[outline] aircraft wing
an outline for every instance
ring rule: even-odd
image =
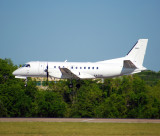
[[[136,68],[134,69],[138,68],[129,60],[124,60],[123,65],[123,67],[128,68]]]
[[[67,68],[60,68],[61,73],[62,71],[62,76],[65,77],[73,79],[80,79],[77,75],[72,72]]]

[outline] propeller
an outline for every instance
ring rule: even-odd
[[[48,62],[45,70],[45,71],[47,75],[47,85],[48,83],[48,79],[49,75],[48,68]]]

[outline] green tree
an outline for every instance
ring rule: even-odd
[[[35,102],[32,104],[34,105],[32,110],[33,112],[33,116],[42,117],[65,117],[65,113],[67,109],[67,106],[65,102],[64,102],[62,97],[56,92],[48,90],[44,91],[39,91],[36,96]]]
[[[77,92],[77,98],[76,102],[72,105],[71,109],[72,109],[71,113],[71,117],[96,117],[96,108],[99,104],[101,102],[102,96],[102,91],[99,87],[97,83],[96,85],[96,81],[89,80],[85,80],[83,84],[79,90]]]
[[[25,117],[29,116],[31,101],[25,94],[25,93],[21,86],[17,84],[12,84],[8,86],[7,84],[3,84],[3,86],[1,83],[0,88],[0,101],[2,101],[4,106],[5,108],[6,106],[7,113],[6,115],[10,117]]]
[[[124,98],[125,97],[121,97],[123,96],[115,93],[110,96],[111,97],[106,98],[104,102],[98,107],[98,112],[99,110],[101,114],[100,117],[105,118],[122,118],[126,117],[127,108],[126,107],[126,102]]]

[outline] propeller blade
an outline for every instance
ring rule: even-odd
[[[48,83],[48,79],[49,75],[48,68],[48,62],[45,70],[47,78],[47,85]]]
[[[47,73],[47,81],[48,83],[48,79],[49,75],[47,71]]]
[[[49,75],[48,70],[48,62],[47,65],[47,82],[48,84],[48,79]]]

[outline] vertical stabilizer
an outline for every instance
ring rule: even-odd
[[[128,58],[126,59],[130,59],[132,62],[138,66],[141,66],[139,67],[143,66],[143,62],[145,54],[148,41],[148,39],[139,39],[135,45],[133,47],[128,53],[126,57]]]

